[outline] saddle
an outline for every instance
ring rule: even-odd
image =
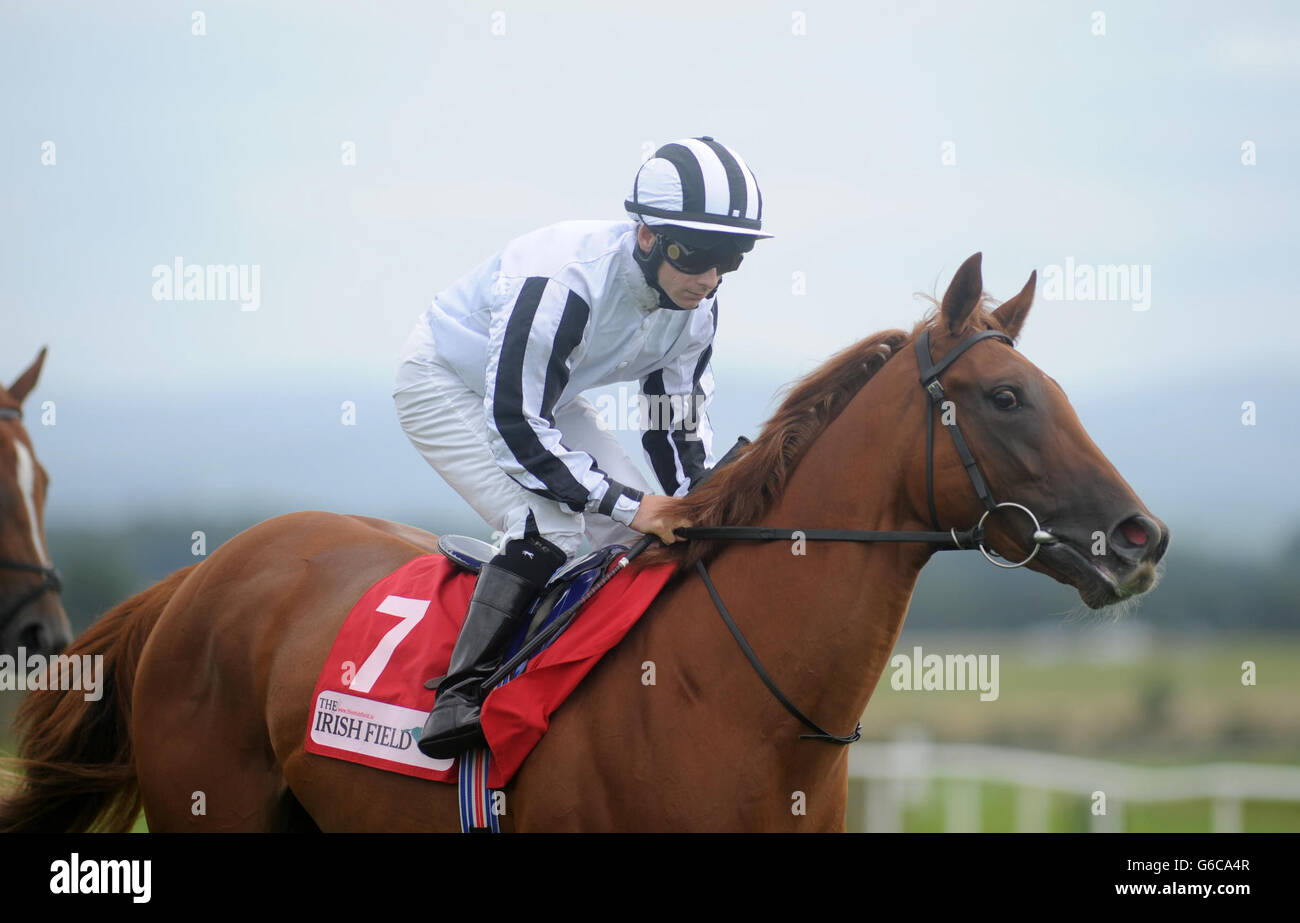
[[[563,618],[585,598],[587,593],[613,561],[628,550],[624,545],[614,544],[587,554],[570,562],[554,574],[538,596],[531,609],[529,618],[504,651],[503,662],[508,662],[517,656],[539,632]],[[493,545],[471,537],[458,535],[442,535],[438,542],[438,551],[462,568],[475,574],[496,555]],[[556,635],[526,654],[530,657],[546,647],[563,633],[563,627]],[[443,677],[430,678],[424,685],[429,689],[435,689]],[[528,662],[525,657],[512,672],[512,676],[526,668]]]

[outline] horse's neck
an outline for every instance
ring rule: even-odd
[[[792,542],[735,541],[723,547],[707,567],[725,605],[777,685],[802,712],[833,735],[849,735],[861,716],[893,649],[919,572],[932,553],[931,546],[909,543],[807,542],[800,555]],[[807,730],[794,722],[757,677],[723,624],[699,577],[690,570],[654,603],[632,665],[659,660],[663,693],[642,697],[645,726],[694,740],[707,740],[715,758],[748,760],[751,784],[764,780],[776,792],[843,783],[845,748],[795,738]],[[809,447],[772,510],[758,523],[796,529],[830,528],[928,530],[907,497],[906,454],[895,447],[883,425],[880,439],[867,439],[859,406],[856,419],[848,419],[851,406]],[[753,762],[754,745],[770,749],[772,758]],[[609,722],[625,722],[627,715],[610,711]],[[602,740],[625,741],[622,732],[605,734]]]
[[[874,689],[897,639],[918,574],[933,552],[933,547],[914,543],[808,542],[802,550],[792,542],[738,542],[721,553],[709,569],[724,602],[783,691],[807,716],[833,734],[851,733]],[[808,449],[777,502],[760,524],[796,529],[841,528],[900,531],[930,529],[912,513],[902,451],[889,451],[885,439],[871,440],[859,419],[848,420],[852,409],[861,417],[863,406],[847,409]],[[771,695],[748,677],[754,697]]]

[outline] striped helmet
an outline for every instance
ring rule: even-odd
[[[630,197],[624,203],[628,216],[652,227],[665,226],[756,238],[769,238],[774,235],[761,232],[762,197],[755,177],[738,153],[708,136],[689,138],[663,145],[638,169]]]

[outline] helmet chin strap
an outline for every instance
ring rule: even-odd
[[[691,308],[685,308],[674,302],[658,282],[658,273],[664,259],[662,248],[662,238],[655,233],[655,242],[649,253],[643,253],[635,237],[632,244],[634,258],[641,269],[648,285],[660,294],[657,307],[680,311],[695,310]],[[713,298],[722,282],[720,278],[718,283],[704,298]]]

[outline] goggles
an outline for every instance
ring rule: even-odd
[[[716,267],[721,275],[738,269],[743,259],[743,253],[753,248],[753,238],[742,238],[734,243],[728,243],[708,248],[692,248],[678,241],[659,235],[665,261],[675,269],[685,274],[694,275],[706,273],[710,269]]]

